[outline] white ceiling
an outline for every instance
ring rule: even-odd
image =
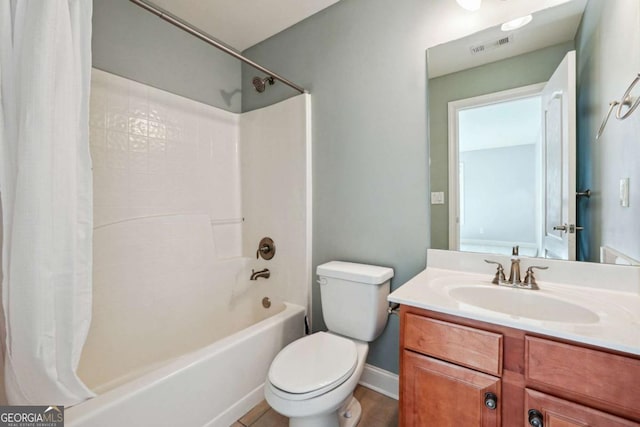
[[[294,25],[312,15],[338,2],[338,0],[156,0],[146,0],[155,4],[237,50],[242,51]],[[474,12],[469,12],[459,7],[455,0],[421,0],[431,3],[432,12],[425,22],[425,36],[432,41],[425,44],[425,48],[449,41],[474,32],[481,28],[488,28],[499,22],[560,5],[569,4],[584,9],[585,0],[482,0],[481,10]],[[575,32],[575,28],[567,30]]]
[[[541,10],[533,14],[533,21],[523,28],[509,32],[502,32],[499,25],[476,33],[463,38],[445,43],[428,49],[428,77],[432,78],[475,67],[540,49],[574,39],[586,4],[587,0],[573,0],[545,10]],[[511,42],[495,49],[481,53],[472,54],[470,47],[494,41],[509,35],[513,36]]]
[[[242,51],[270,37],[339,1],[340,0],[271,0],[267,1],[247,0],[150,0],[155,4],[236,49]]]

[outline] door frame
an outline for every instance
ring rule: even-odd
[[[469,108],[489,105],[511,100],[526,98],[541,94],[547,82],[543,82],[515,88],[491,93],[474,97],[453,101],[448,103],[448,184],[449,199],[448,208],[449,213],[448,217],[449,223],[449,249],[459,251],[460,233],[459,221],[460,215],[459,188],[459,146],[458,123],[458,112]],[[540,223],[539,212],[536,223]]]

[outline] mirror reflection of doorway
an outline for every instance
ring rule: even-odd
[[[576,260],[576,234],[582,227],[576,226],[575,154],[576,150],[575,79],[575,50],[567,53],[547,83],[528,86],[449,103],[449,134],[450,248],[465,251],[509,254],[513,246],[519,245],[521,255]]]
[[[449,242],[459,250],[465,251],[510,254],[512,246],[519,245],[521,255],[538,256],[540,242],[542,190],[541,185],[541,92],[543,85],[534,85],[526,87],[450,103],[450,116],[453,120],[451,134],[457,139],[457,143],[452,145],[456,152],[449,155],[457,157],[456,189],[457,197],[457,213],[454,223],[457,229],[449,235],[456,241]]]

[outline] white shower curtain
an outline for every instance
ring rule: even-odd
[[[75,374],[90,323],[91,303],[92,180],[88,140],[88,111],[91,58],[90,52],[92,0],[1,0],[0,5],[0,190],[3,217],[2,294],[7,331],[5,359],[5,380],[9,404],[73,405],[94,395]]]

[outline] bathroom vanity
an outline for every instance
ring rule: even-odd
[[[540,290],[506,289],[491,284],[492,271],[481,264],[486,255],[429,250],[427,269],[391,294],[389,300],[400,304],[400,425],[404,427],[433,426],[472,426],[599,427],[640,426],[640,279],[636,268],[532,259],[522,259],[524,265],[542,264],[549,267],[549,271],[538,273]],[[605,287],[600,286],[602,274],[615,283]],[[497,259],[508,264],[509,258]]]

